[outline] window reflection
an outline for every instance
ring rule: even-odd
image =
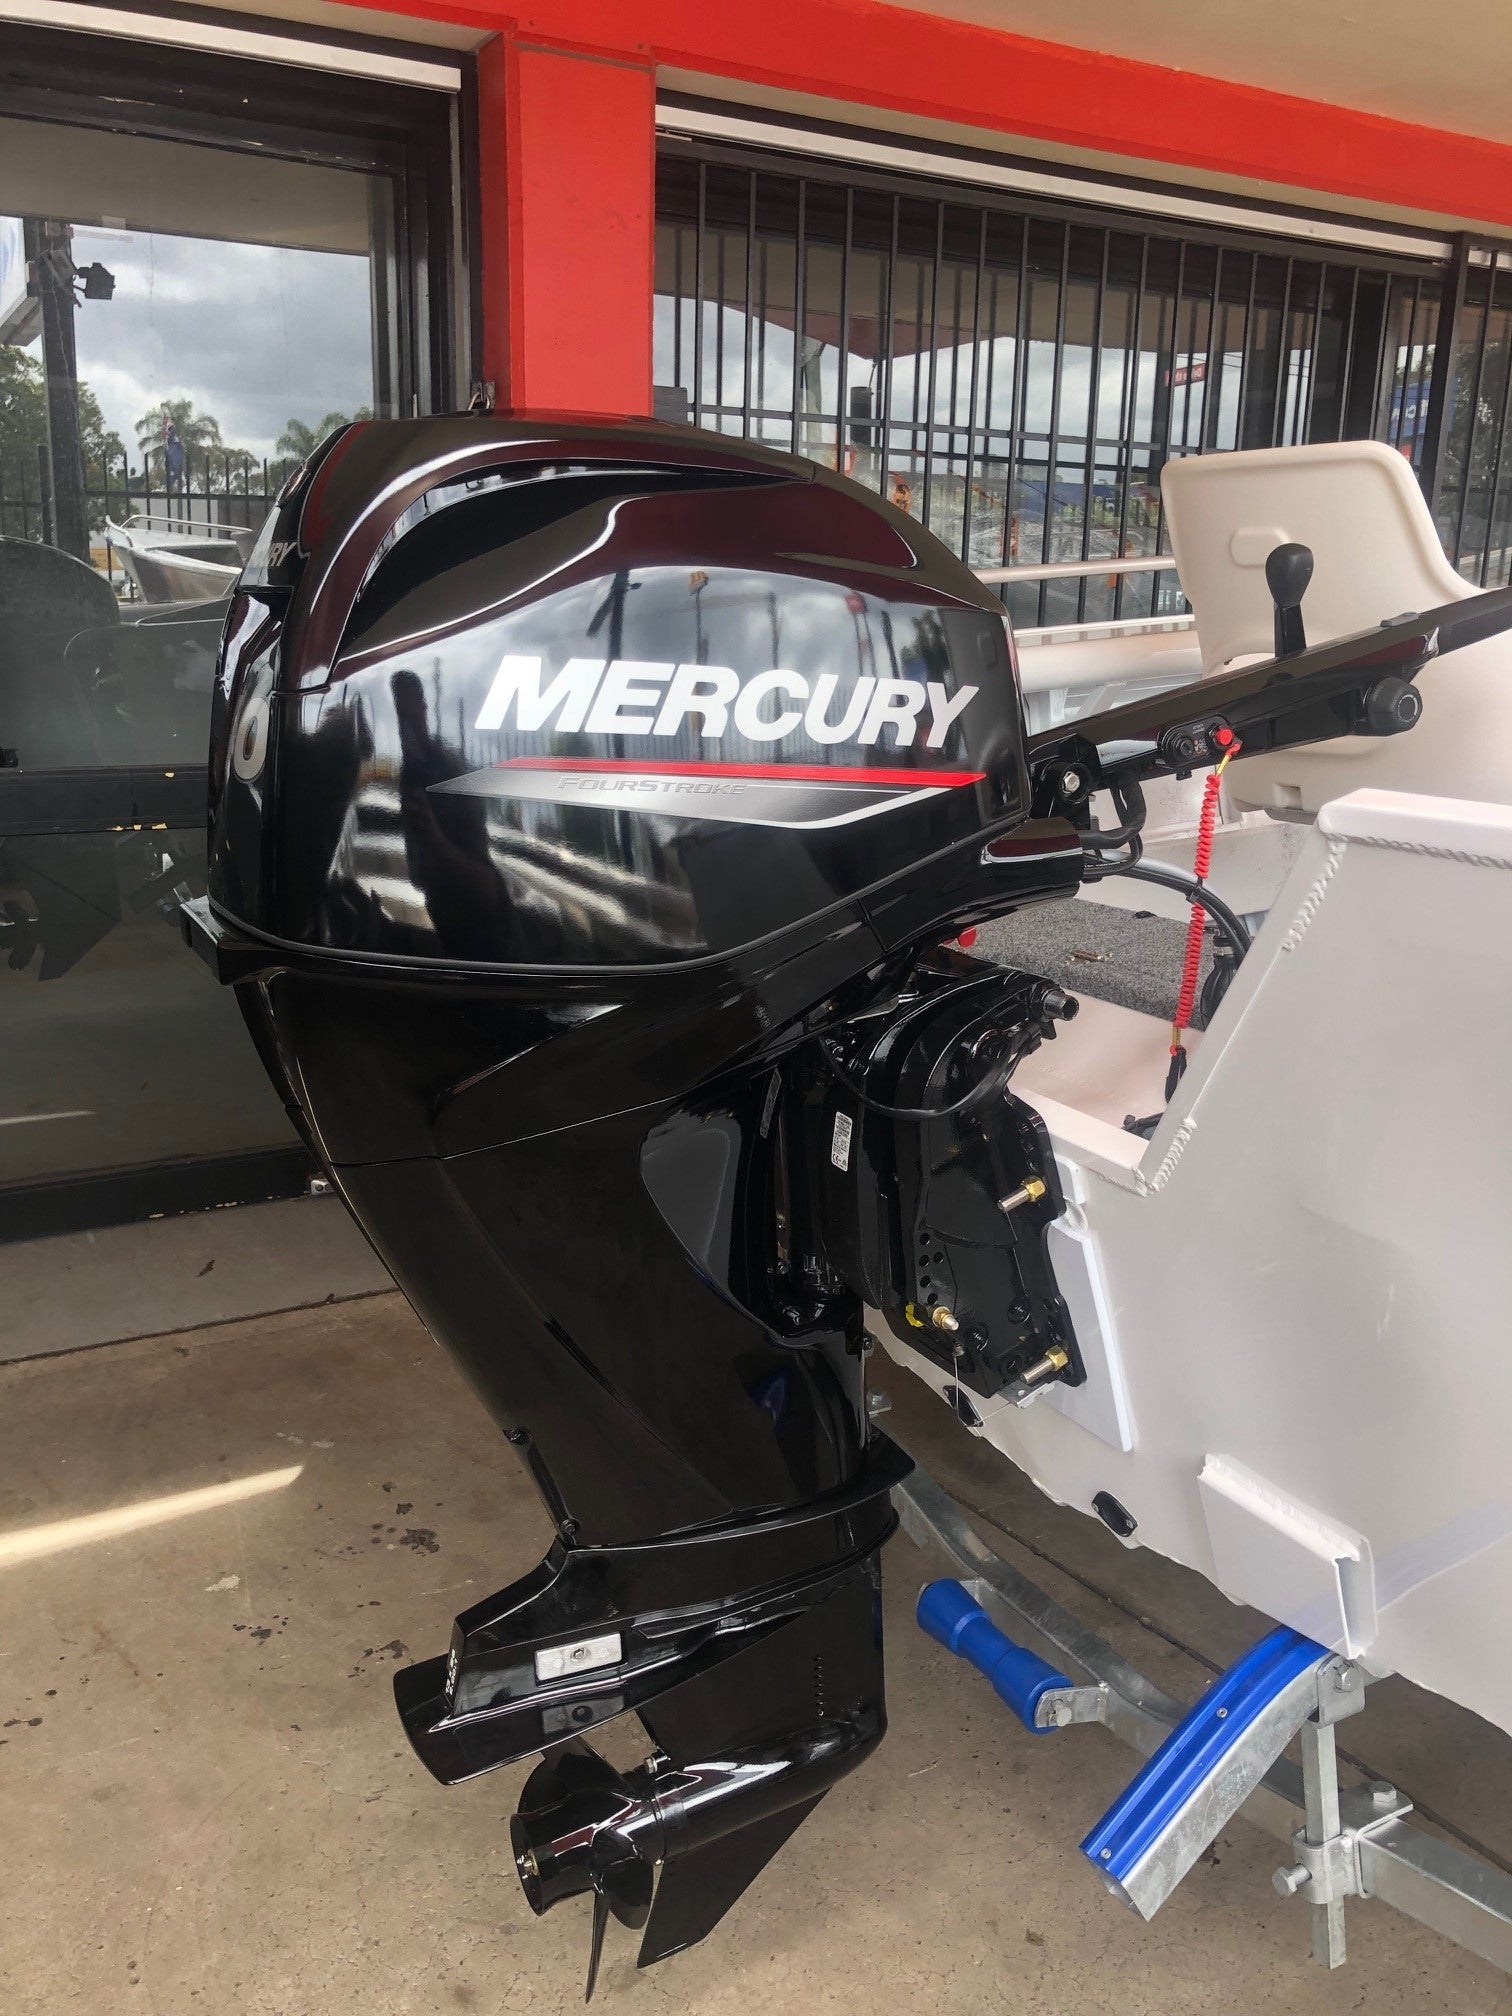
[[[0,1118],[0,1184],[281,1144],[292,1137],[228,996],[182,947],[176,923],[180,899],[204,891],[204,830],[170,830],[148,809],[135,829],[66,831],[94,770],[126,770],[149,781],[205,765],[214,664],[231,586],[284,476],[330,429],[387,405],[396,368],[388,253],[394,200],[388,181],[351,171],[141,136],[0,119],[0,703],[1,771],[47,787],[35,829],[0,838],[0,1001],[11,1068]]]

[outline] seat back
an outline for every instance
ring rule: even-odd
[[[1350,634],[1408,610],[1432,606],[1476,592],[1449,565],[1411,466],[1399,453],[1376,441],[1354,441],[1188,457],[1167,462],[1162,474],[1163,504],[1183,588],[1195,612],[1205,671],[1212,672],[1241,655],[1271,653],[1274,609],[1265,579],[1265,561],[1276,545],[1296,541],[1312,549],[1316,568],[1302,608],[1309,643]]]
[[[1205,675],[1240,658],[1271,655],[1274,611],[1265,576],[1265,558],[1279,544],[1295,541],[1312,548],[1316,568],[1301,610],[1311,644],[1365,630],[1390,617],[1477,594],[1450,565],[1409,462],[1382,443],[1358,441],[1217,454],[1168,462],[1161,476],[1165,513],[1183,587],[1195,612]],[[1331,799],[1363,786],[1512,803],[1512,641],[1500,636],[1423,670],[1418,682],[1425,701],[1424,717],[1411,734],[1385,739],[1351,737],[1241,762],[1230,772],[1231,795],[1237,805],[1310,816]]]
[[[107,759],[101,736],[109,712],[94,708],[70,648],[77,637],[99,630],[112,631],[119,622],[118,604],[109,583],[90,566],[55,548],[33,541],[0,539],[0,745],[17,751],[21,767],[32,770],[79,766]]]

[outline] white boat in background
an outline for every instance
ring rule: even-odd
[[[196,526],[179,516],[135,512],[120,524],[107,518],[105,535],[108,547],[143,600],[153,604],[186,603],[214,600],[227,593],[243,566],[255,534],[245,526]]]

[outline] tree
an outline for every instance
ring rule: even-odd
[[[44,379],[40,363],[15,346],[0,346],[0,466],[6,473],[5,490],[12,491],[18,487],[12,472],[35,471],[37,445],[46,441],[46,413]]]
[[[15,346],[0,346],[0,462],[8,467],[30,454],[34,463],[37,445],[47,441],[45,382],[41,362]],[[81,441],[86,466],[123,454],[121,437],[107,426],[99,404],[87,383],[80,381],[78,388]]]
[[[289,420],[276,444],[275,453],[280,462],[297,463],[306,460],[328,436],[355,421],[372,419],[371,409],[363,405],[350,416],[337,411],[329,412],[313,427],[296,417]]]
[[[13,498],[38,494],[38,449],[45,450],[48,441],[45,383],[41,361],[16,346],[0,345],[0,494]],[[105,463],[117,463],[123,452],[122,438],[107,426],[95,395],[82,380],[78,387],[79,420],[86,482],[100,481]],[[95,530],[104,524],[103,505],[91,501],[88,520]],[[19,514],[7,511],[6,531],[19,532]]]
[[[1490,582],[1497,580],[1512,541],[1512,496],[1509,492],[1512,453],[1501,438],[1504,426],[1512,436],[1512,402],[1507,381],[1512,370],[1512,339],[1497,333],[1483,344],[1461,337],[1452,410],[1445,429],[1440,487],[1439,528],[1448,547],[1460,536],[1461,552],[1450,552],[1451,562],[1478,571],[1484,551],[1491,554]]]
[[[138,447],[150,478],[166,488],[168,472],[165,460],[165,426],[171,422],[184,449],[186,471],[197,455],[203,460],[208,454],[223,452],[224,446],[220,424],[215,417],[206,413],[195,413],[191,397],[165,399],[142,415],[134,425]]]
[[[86,383],[81,381],[78,386],[81,441],[86,469],[86,479],[91,469],[103,469],[106,464],[119,460],[124,454],[124,445],[119,434],[107,426],[97,399]]]
[[[1438,528],[1451,562],[1476,579],[1483,553],[1490,550],[1493,582],[1512,542],[1512,452],[1512,398],[1507,379],[1512,370],[1512,342],[1503,332],[1482,337],[1474,309],[1460,324],[1456,342],[1452,402],[1445,419],[1438,475]],[[1411,450],[1423,437],[1435,362],[1435,346],[1431,344],[1398,353],[1388,417],[1392,433],[1401,428],[1403,450]],[[1502,445],[1503,415],[1509,432],[1509,444]],[[1426,468],[1419,473],[1426,484],[1434,472]],[[1458,535],[1460,552],[1451,550]]]

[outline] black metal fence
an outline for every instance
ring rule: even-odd
[[[292,462],[255,461],[245,454],[213,450],[188,450],[181,483],[169,485],[162,469],[148,462],[134,468],[127,455],[85,461],[83,490],[91,558],[124,598],[135,592],[107,536],[110,525],[209,539],[231,536],[244,549],[261,525]],[[56,543],[53,485],[46,447],[40,443],[32,456],[0,461],[0,537]]]
[[[654,378],[694,423],[773,442],[865,480],[917,515],[977,568],[1148,556],[1166,551],[1159,472],[1169,458],[1216,449],[1371,436],[1392,443],[1416,469],[1450,558],[1465,578],[1489,586],[1512,581],[1512,248],[1461,241],[1451,262],[1292,252],[1230,234],[1188,237],[884,183],[755,162],[718,150],[664,152],[658,168]],[[105,535],[110,522],[208,537],[256,534],[288,467],[226,450],[187,450],[183,482],[169,486],[158,457],[134,468],[126,454],[84,469],[91,556],[124,595],[132,589]],[[1169,615],[1184,608],[1174,574],[1094,575],[1010,588],[1007,603],[1020,625]],[[0,537],[55,540],[53,501],[45,446],[0,467]]]
[[[1159,471],[1173,455],[1370,436],[1392,442],[1416,468],[1451,553],[1469,579],[1502,580],[1512,564],[1512,447],[1507,446],[1512,377],[1512,252],[1469,259],[1459,284],[1441,261],[1278,245],[1275,240],[1216,231],[1200,239],[1036,202],[1035,208],[814,164],[797,167],[704,144],[665,148],[659,163],[655,322],[655,382],[695,423],[768,441],[850,473],[913,512],[977,567],[1154,555],[1166,550]],[[1183,607],[1174,574],[1098,575],[1008,589],[1014,620],[1025,625],[1169,614]]]

